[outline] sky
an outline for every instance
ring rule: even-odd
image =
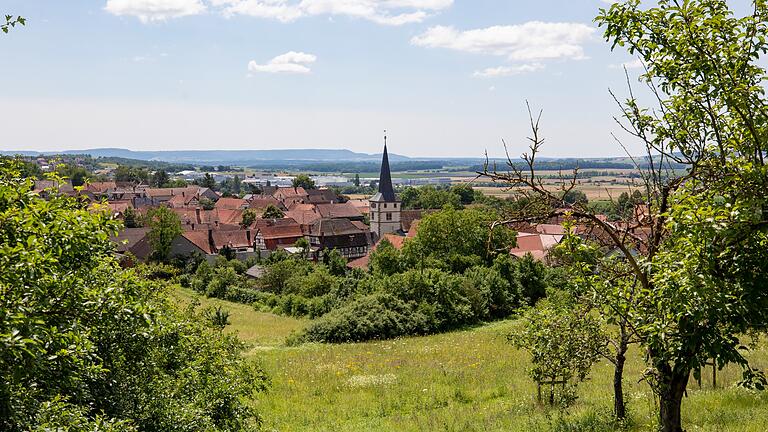
[[[537,110],[542,109],[543,157],[605,157],[625,154],[610,135],[618,130],[612,117],[620,112],[607,90],[627,95],[623,66],[636,76],[638,63],[624,51],[611,51],[593,20],[606,1],[600,0],[0,0],[0,13],[25,16],[28,25],[0,36],[0,149],[46,151],[110,147],[139,150],[333,148],[372,153],[381,151],[383,130],[388,130],[390,152],[419,157],[475,157],[504,155],[503,138],[514,156],[524,151],[529,133],[526,100]],[[631,151],[640,151],[638,143],[627,142]]]

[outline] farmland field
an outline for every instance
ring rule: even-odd
[[[271,431],[577,431],[613,430],[607,423],[612,405],[611,382],[612,367],[604,361],[595,366],[589,380],[580,386],[578,403],[566,412],[540,407],[535,403],[535,388],[527,375],[528,355],[507,344],[505,336],[516,323],[512,319],[452,333],[368,343],[336,345],[310,344],[289,348],[283,344],[285,336],[305,325],[305,321],[257,312],[250,307],[217,300],[201,299],[203,305],[221,305],[232,313],[230,331],[236,331],[251,347],[246,356],[263,364],[272,381],[271,389],[253,402],[265,419],[264,430]],[[713,391],[708,370],[701,389],[692,381],[683,403],[685,427],[691,431],[735,431],[764,432],[768,423],[768,393],[750,391],[734,387],[741,371],[735,367],[728,367],[718,374],[718,389]],[[626,393],[633,421],[630,430],[641,431],[652,430],[654,401],[646,383],[638,382],[644,366],[638,351],[634,350],[629,357],[625,379]],[[756,368],[768,368],[768,349],[764,345],[750,354]],[[184,290],[180,296],[188,301],[193,294]]]

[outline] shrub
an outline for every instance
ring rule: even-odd
[[[409,304],[390,294],[378,293],[359,298],[340,308],[333,310],[319,319],[315,321],[298,336],[292,339],[293,343],[308,341],[338,343],[388,339],[400,336],[429,333],[434,329],[429,326],[427,317],[416,310]]]

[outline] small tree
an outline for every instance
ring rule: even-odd
[[[132,207],[128,207],[123,213],[123,219],[125,228],[139,228],[143,226],[142,220],[141,219],[141,215]]]
[[[153,251],[153,259],[160,261],[164,261],[168,258],[173,240],[183,232],[179,216],[167,207],[159,207],[149,211],[147,219],[150,230],[148,234]]]
[[[202,209],[207,210],[213,210],[215,207],[215,203],[210,199],[206,197],[201,197],[199,200],[199,204]]]
[[[356,173],[354,179],[353,183],[356,187],[360,187],[360,177],[359,173]]]
[[[284,217],[284,212],[273,204],[269,204],[264,211],[262,215],[262,219],[280,219]]]
[[[215,190],[216,186],[216,182],[214,178],[210,173],[206,173],[202,179],[200,181],[200,186],[214,190]]]
[[[170,180],[168,175],[166,171],[162,169],[157,169],[153,174],[151,180],[151,185],[158,188],[164,187],[168,184]]]
[[[252,209],[245,209],[242,215],[241,226],[246,227],[246,228],[251,226],[258,219],[258,215],[256,211]]]
[[[542,385],[549,389],[547,400],[549,405],[567,406],[573,403],[577,397],[575,392],[577,385],[587,377],[592,366],[598,359],[597,353],[605,344],[605,338],[601,331],[599,323],[584,310],[574,309],[575,305],[569,302],[558,304],[543,302],[536,307],[528,310],[523,317],[522,326],[508,336],[508,340],[516,347],[528,351],[531,356],[532,366],[528,373],[538,386],[538,399],[540,403]]]
[[[309,176],[305,174],[299,174],[293,179],[292,184],[293,187],[296,188],[300,187],[306,190],[315,189],[316,187],[314,180]]]

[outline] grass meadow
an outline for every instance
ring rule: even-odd
[[[286,336],[302,327],[306,321],[257,312],[250,307],[218,300],[200,299],[203,305],[221,305],[231,312],[229,331],[235,332],[251,346],[246,356],[262,364],[273,381],[270,390],[253,401],[265,419],[264,430],[271,431],[589,431],[614,430],[610,423],[612,367],[606,360],[595,366],[589,380],[580,385],[578,402],[566,412],[538,406],[535,400],[535,386],[525,373],[529,363],[527,353],[512,348],[504,337],[515,324],[513,320],[498,322],[470,329],[437,335],[367,343],[335,345],[311,344],[288,348],[283,342]],[[684,405],[684,427],[689,431],[730,431],[763,432],[768,431],[768,393],[750,391],[734,387],[741,371],[736,367],[728,367],[718,374],[718,389],[712,390],[710,369],[706,371],[701,389],[692,379]],[[637,349],[629,357],[625,378],[625,390],[632,417],[631,431],[654,431],[654,401],[646,383],[638,381],[645,367]],[[768,369],[768,346],[764,344],[750,354],[755,366]],[[183,290],[179,296],[188,301],[193,294]]]

